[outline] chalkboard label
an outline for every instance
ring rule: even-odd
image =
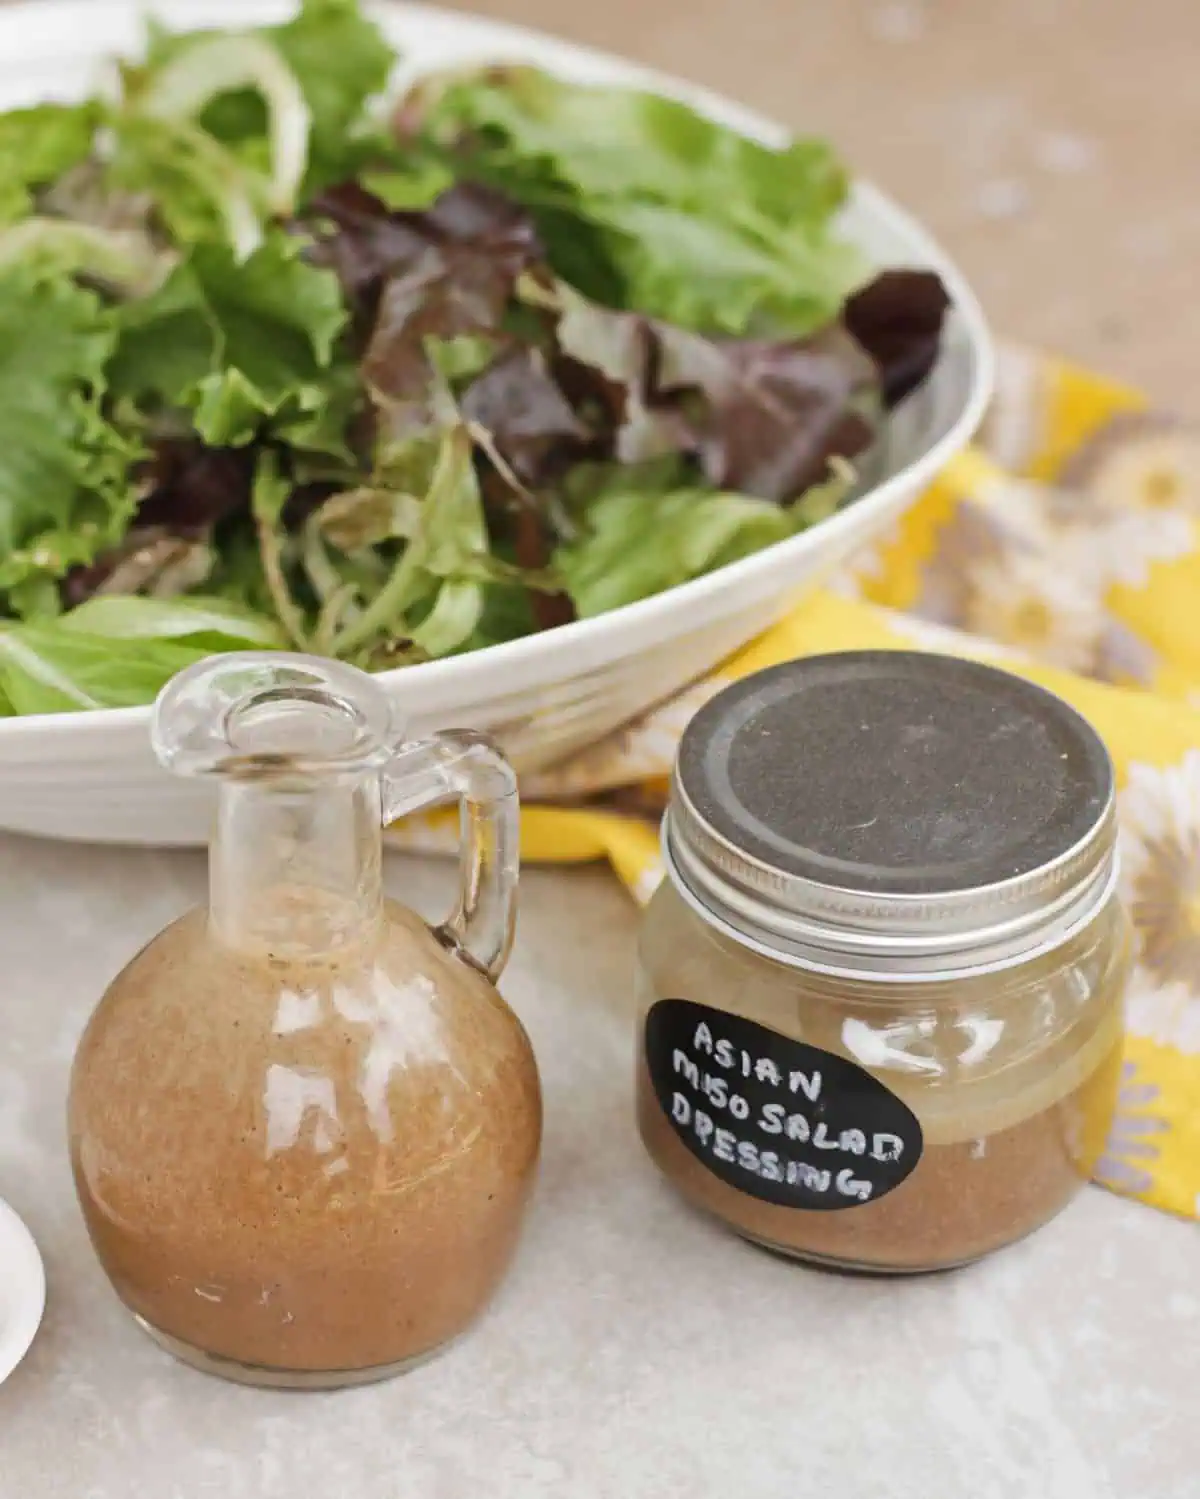
[[[652,1006],[645,1024],[645,1051],[649,1074],[658,1102],[685,1147],[715,1176],[743,1193],[778,1205],[817,1210],[847,1209],[878,1199],[898,1186],[914,1170],[922,1153],[922,1133],[915,1114],[879,1080],[849,1060],[786,1037],[752,1021],[681,999],[665,999]]]

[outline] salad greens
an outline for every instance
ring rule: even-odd
[[[622,304],[673,322],[736,334],[756,330],[805,334],[835,320],[847,295],[868,273],[861,253],[837,235],[832,222],[847,193],[847,176],[828,144],[801,140],[778,152],[709,121],[678,101],[632,90],[576,86],[529,67],[508,67],[460,80],[431,80],[418,91],[410,113],[433,138],[451,146],[460,141],[470,171],[528,205],[544,239],[551,266],[582,291],[603,301],[618,297]]]
[[[670,99],[629,90],[569,85],[529,67],[488,67],[423,80],[397,103],[383,97],[396,57],[354,0],[304,0],[292,21],[259,30],[174,34],[152,27],[143,59],[119,66],[117,87],[78,105],[49,104],[0,114],[0,713],[42,713],[146,702],[181,667],[213,650],[284,647],[319,650],[373,669],[473,650],[642,599],[777,542],[829,515],[844,499],[888,409],[924,379],[935,361],[948,300],[937,276],[915,270],[872,274],[836,226],[848,186],[837,157],[818,140],[770,150]]]

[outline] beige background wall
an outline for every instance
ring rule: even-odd
[[[711,85],[794,125],[829,134],[854,164],[925,218],[971,274],[999,332],[1048,345],[1134,381],[1192,413],[1200,413],[1200,0],[589,0],[470,0],[460,7],[515,20],[618,51]]]

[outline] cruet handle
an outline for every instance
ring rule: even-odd
[[[487,736],[473,731],[450,730],[423,741],[401,745],[382,771],[382,808],[386,824],[451,797],[459,800],[461,836],[460,879],[457,903],[449,918],[435,931],[444,942],[495,981],[508,961],[515,931],[519,859],[519,801],[515,773],[501,751]]]

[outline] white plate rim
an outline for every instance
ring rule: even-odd
[[[46,1286],[44,1266],[37,1245],[25,1223],[12,1207],[0,1198],[0,1285],[8,1289],[0,1290],[0,1385],[16,1369],[30,1348],[40,1325],[45,1308]]]
[[[514,682],[536,680],[549,644],[564,652],[606,638],[609,656],[617,638],[633,645],[650,634],[682,634],[685,621],[736,583],[745,587],[775,571],[789,552],[801,555],[818,532],[832,547],[855,526],[855,512],[862,504],[881,503],[900,485],[924,488],[981,423],[994,386],[995,354],[985,315],[966,278],[929,232],[913,217],[872,184],[853,179],[854,202],[883,220],[919,248],[921,263],[938,270],[951,296],[955,317],[971,353],[971,383],[957,420],[918,457],[870,489],[861,499],[808,531],[673,589],[606,613],[464,655],[380,672],[375,677],[385,688],[403,681],[405,693],[419,701],[423,691],[435,698],[449,697],[460,682],[466,685],[481,668],[508,672]],[[704,87],[608,53],[515,25],[424,4],[368,1],[366,7],[399,48],[406,27],[427,27],[462,40],[461,56],[522,58],[578,76],[606,77],[664,91],[765,143],[779,143],[793,133],[781,124]],[[14,0],[0,5],[0,72],[10,69],[44,40],[84,42],[60,62],[104,61],[113,46],[99,41],[106,28],[121,32],[152,15],[178,26],[264,23],[293,13],[292,0],[163,0],[145,5],[133,0]],[[60,733],[127,731],[149,723],[150,704],[73,713],[20,715],[0,719],[0,741],[12,747],[55,726]]]

